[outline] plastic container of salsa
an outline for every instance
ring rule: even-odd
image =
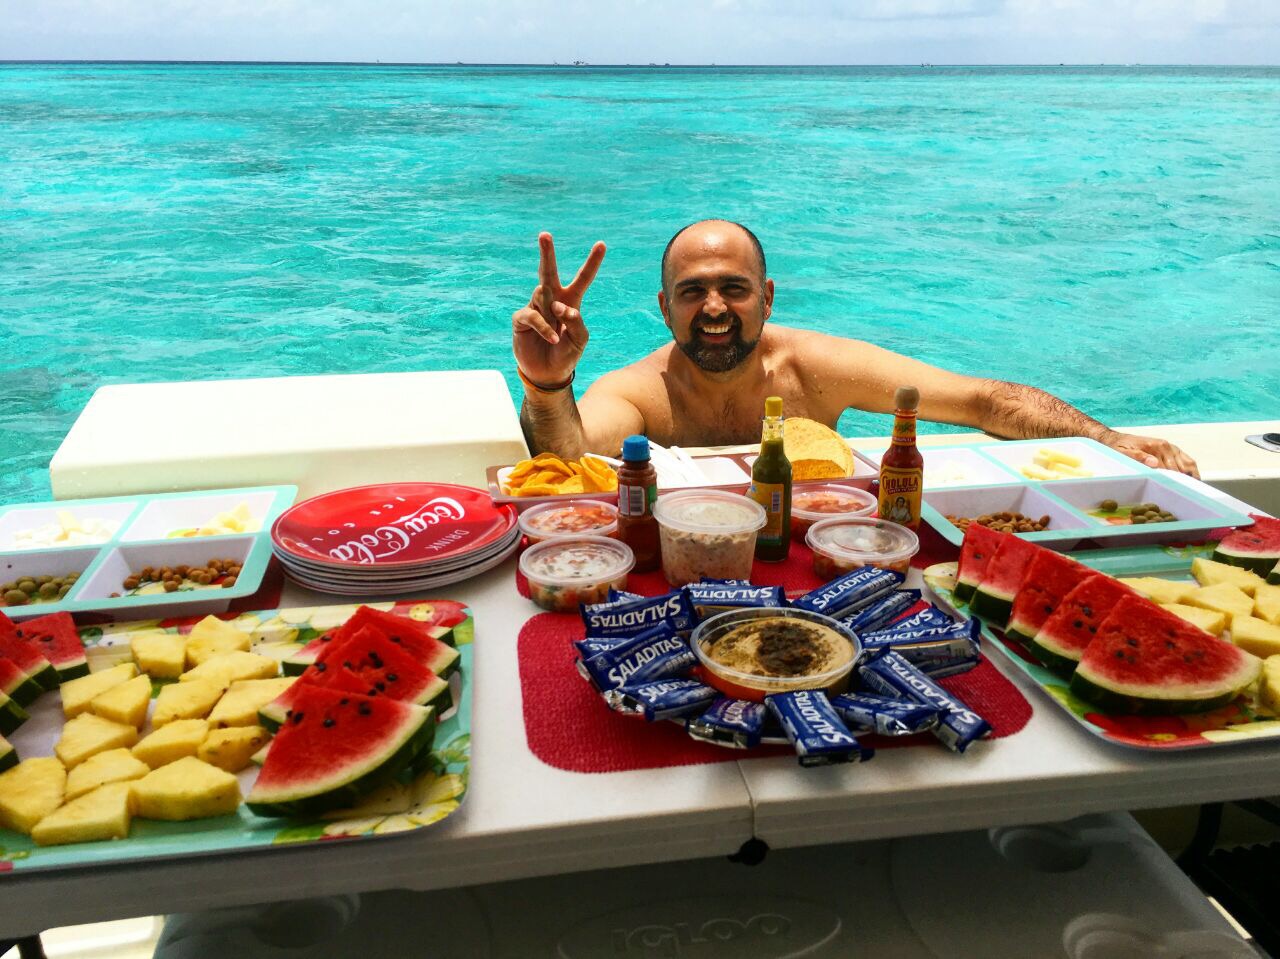
[[[550,539],[530,547],[521,556],[519,567],[528,582],[530,597],[539,607],[556,612],[573,612],[581,605],[606,601],[610,588],[621,590],[626,589],[628,574],[635,562],[631,548],[618,540],[599,536],[579,536]]]
[[[877,510],[877,499],[869,492],[851,487],[835,484],[798,488],[793,491],[791,519],[793,538],[803,539],[813,524],[837,516],[869,516]]]
[[[520,528],[531,544],[564,537],[589,535],[618,538],[618,511],[615,505],[598,500],[583,499],[577,500],[539,504],[521,513],[518,520]]]
[[[702,679],[730,697],[760,702],[767,694],[806,689],[820,689],[832,695],[846,690],[851,672],[863,654],[861,643],[853,632],[834,619],[797,609],[753,609],[734,610],[707,618],[695,629],[689,642],[698,659]]]
[[[825,581],[857,568],[869,565],[906,574],[911,558],[919,551],[919,540],[914,532],[895,522],[869,517],[833,517],[814,524],[809,530],[805,542],[813,552],[815,574]]]
[[[712,490],[695,490],[662,495],[657,500],[653,511],[659,525],[663,572],[668,582],[677,587],[706,578],[727,579],[746,579],[750,577],[757,533],[766,523],[766,512],[759,504],[742,495]]]

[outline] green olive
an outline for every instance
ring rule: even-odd
[[[1104,499],[1099,505],[1099,509],[1105,512],[1115,512],[1118,508],[1118,504],[1116,500],[1112,499]]]
[[[59,599],[64,598],[69,592],[73,585],[65,583],[59,587],[57,591],[57,595]]]
[[[29,597],[27,593],[19,589],[12,589],[4,592],[4,599],[6,604],[12,606],[26,605],[29,601]]]
[[[56,596],[59,587],[51,580],[40,585],[38,591],[39,596],[44,599],[51,599]]]
[[[1146,514],[1137,514],[1131,516],[1131,523],[1137,525],[1146,524],[1148,521]]]
[[[34,594],[37,588],[35,581],[30,578],[22,578],[17,583],[17,588],[27,594]]]

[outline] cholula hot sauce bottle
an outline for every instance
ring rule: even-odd
[[[915,387],[905,386],[898,388],[895,394],[895,421],[891,445],[882,458],[879,482],[878,514],[880,518],[895,522],[914,530],[919,528],[923,482],[923,458],[916,445],[916,426],[919,392]]]

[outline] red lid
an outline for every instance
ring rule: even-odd
[[[514,529],[518,513],[511,505],[495,505],[487,492],[461,485],[434,483],[394,483],[351,488],[323,494],[294,505],[277,519],[270,534],[278,549],[286,555],[337,567],[377,566],[382,567],[427,566],[449,560],[455,561],[495,543]]]

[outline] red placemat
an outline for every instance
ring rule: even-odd
[[[573,641],[582,638],[586,631],[579,615],[543,613],[528,619],[520,633],[517,646],[524,724],[529,748],[539,759],[553,767],[573,772],[598,773],[729,761],[751,757],[793,754],[789,747],[767,746],[745,752],[694,741],[679,724],[670,722],[651,723],[612,712],[576,670]],[[1025,698],[985,657],[974,670],[939,682],[992,724],[994,738],[1012,735],[1026,726],[1033,709]],[[926,735],[908,737],[866,737],[867,743],[877,748],[922,745],[941,750],[934,736]]]
[[[780,563],[754,562],[750,578],[752,583],[759,586],[782,586],[788,595],[794,597],[821,586],[825,582],[814,573],[812,563],[813,552],[802,542],[793,540],[788,558]],[[929,526],[922,526],[919,532],[920,549],[910,564],[917,568],[926,568],[936,563],[956,560],[960,550],[948,542]],[[661,595],[672,589],[660,571],[646,573],[633,573],[628,577],[627,590],[647,596]],[[517,589],[521,596],[529,597],[527,581],[517,566],[515,573]]]

